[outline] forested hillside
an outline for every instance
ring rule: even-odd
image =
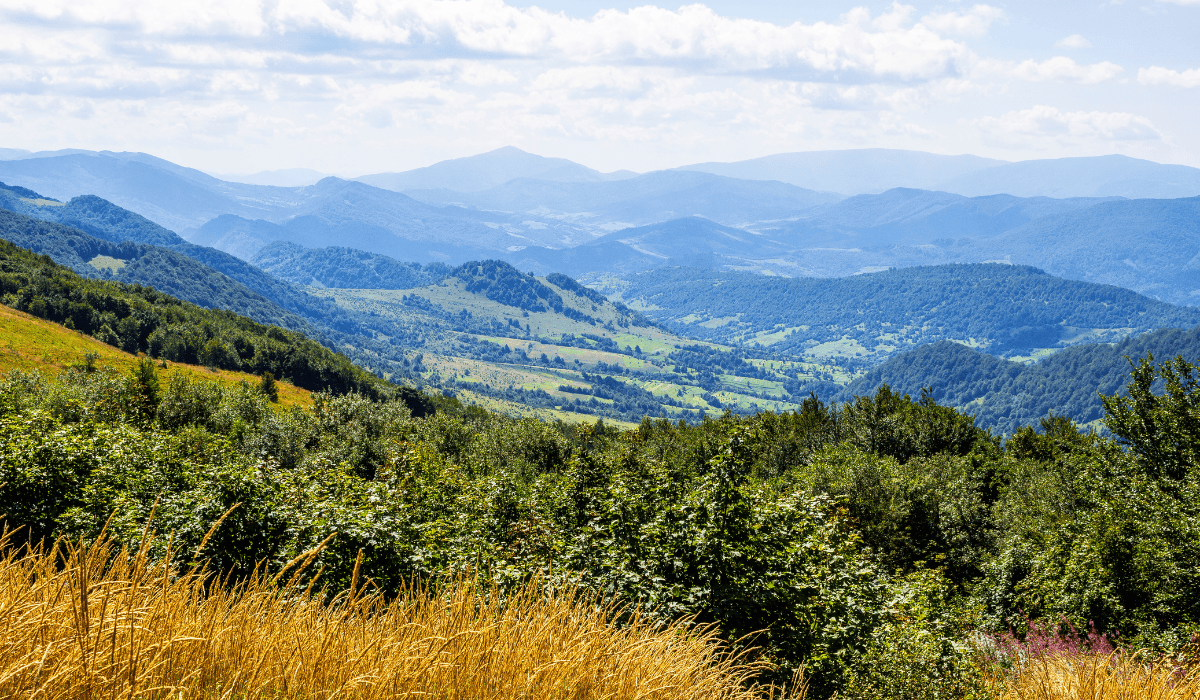
[[[297,284],[341,288],[376,289],[405,289],[433,284],[447,275],[451,268],[441,263],[431,263],[424,266],[418,263],[402,262],[390,257],[351,248],[335,247],[312,249],[283,241],[277,241],[266,246],[250,259],[252,264],[271,274]]]
[[[113,244],[127,242],[166,248],[223,274],[285,309],[321,326],[335,328],[344,332],[355,332],[356,324],[338,307],[304,292],[291,283],[270,274],[228,253],[209,247],[195,245],[148,219],[96,196],[88,195],[79,196],[62,205],[30,203],[27,197],[13,198],[0,193],[0,207],[36,218],[66,225]],[[151,263],[129,271],[129,280],[158,287],[164,269],[161,264]],[[89,269],[79,267],[72,261],[60,260],[82,274],[90,274]],[[166,290],[196,303],[204,303],[179,290]],[[196,274],[196,270],[181,270],[173,277],[184,278]],[[168,267],[190,266],[173,258]],[[37,239],[31,238],[19,245],[32,246]],[[38,245],[51,245],[47,240]]]
[[[1123,288],[1062,279],[1031,267],[999,264],[953,265],[898,269],[835,279],[787,278],[689,268],[665,268],[617,279],[605,278],[597,286],[680,333],[724,343],[761,344],[779,353],[814,356],[838,352],[871,361],[927,343],[945,339],[965,341],[1000,356],[1028,355],[1040,349],[1054,349],[1078,343],[1117,340],[1129,334],[1166,327],[1191,327],[1200,323],[1200,310],[1156,301]]]
[[[398,389],[355,366],[347,357],[334,353],[295,331],[258,323],[231,311],[205,309],[141,285],[83,278],[45,256],[38,256],[7,241],[0,241],[0,297],[5,305],[59,323],[131,353],[142,352],[156,358],[246,372],[257,375],[267,372],[309,390],[356,391],[374,397],[392,396]]]
[[[837,392],[829,391],[827,397],[844,401],[886,385],[898,392],[918,396],[927,387],[935,400],[976,416],[979,425],[999,433],[1012,434],[1022,426],[1032,425],[1052,414],[1067,417],[1081,424],[1094,423],[1105,415],[1100,395],[1118,395],[1128,379],[1131,363],[1150,356],[1162,361],[1179,356],[1194,362],[1200,360],[1200,327],[1185,330],[1169,328],[1126,339],[1116,344],[1087,344],[1066,349],[1030,365],[1000,359],[950,341],[931,344],[897,355]]]
[[[24,216],[0,208],[0,238],[38,253],[48,255],[77,273],[89,277],[141,284],[210,309],[224,309],[250,317],[257,321],[299,330],[311,329],[309,323],[231,278],[183,254],[160,247],[127,242],[115,243],[97,238],[74,228]]]
[[[691,342],[671,333],[619,303],[614,303],[563,274],[539,277],[523,273],[503,261],[488,260],[463,264],[436,284],[406,290],[326,289],[319,291],[361,317],[375,319],[381,340],[414,350],[411,367],[431,385],[457,392],[463,399],[491,406],[497,400],[524,406],[533,415],[574,420],[593,415],[635,423],[647,415],[694,421],[727,409],[744,414],[766,408],[786,410],[799,406],[786,388],[801,378],[808,381],[832,378],[828,367],[766,357],[764,353]]]

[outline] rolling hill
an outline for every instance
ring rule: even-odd
[[[1123,393],[1130,376],[1130,362],[1152,355],[1159,361],[1180,355],[1192,362],[1200,361],[1200,327],[1187,330],[1166,328],[1111,344],[1087,344],[1069,348],[1030,366],[1004,360],[949,341],[931,344],[897,355],[839,391],[827,391],[825,398],[845,401],[856,395],[870,394],[885,383],[894,390],[916,396],[927,387],[936,401],[976,415],[978,425],[1000,433],[1011,433],[1021,426],[1032,425],[1051,414],[1068,416],[1077,422],[1097,427],[1104,414],[1099,396]]]
[[[482,154],[443,161],[430,166],[397,173],[382,173],[362,176],[354,179],[373,186],[395,191],[442,189],[457,192],[471,192],[490,189],[519,178],[556,182],[599,182],[621,179],[635,174],[627,171],[606,174],[562,158],[549,158],[531,154],[510,145]]]
[[[4,305],[62,325],[129,353],[144,352],[157,359],[261,375],[265,371],[311,391],[326,390],[336,393],[355,391],[377,398],[392,396],[400,389],[355,366],[346,356],[335,353],[299,332],[257,322],[227,310],[206,309],[145,286],[81,277],[68,268],[5,240],[0,240],[0,297]]]
[[[86,356],[91,354],[94,369],[110,368],[126,374],[132,369],[138,357],[81,333],[0,304],[0,324],[4,329],[4,343],[0,348],[0,374],[6,374],[12,370],[37,371],[51,376],[75,368],[86,368]],[[262,378],[247,373],[167,361],[163,358],[159,370],[160,380],[164,385],[177,376],[229,386],[243,382],[256,387]],[[283,407],[312,405],[311,391],[297,387],[287,382],[278,382],[278,404]]]
[[[425,265],[402,262],[386,256],[345,247],[332,247],[317,249],[305,248],[296,244],[277,241],[259,251],[251,262],[268,273],[296,284],[323,287],[371,289],[406,289],[436,283],[450,272],[450,267],[440,263]]]
[[[670,267],[604,281],[600,288],[681,334],[729,344],[762,344],[781,354],[813,358],[829,355],[863,359],[859,362],[873,364],[895,353],[938,340],[959,340],[1000,356],[1036,356],[1082,342],[1109,341],[1163,327],[1189,327],[1200,324],[1200,309],[1160,302],[1119,287],[1062,279],[1031,267],[997,264],[952,265],[916,267],[831,279],[771,277],[749,273]]]

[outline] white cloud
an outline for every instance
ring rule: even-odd
[[[51,22],[61,26],[48,34],[98,34],[104,39],[85,49],[77,59],[166,51],[185,61],[187,52],[171,45],[200,43],[210,50],[213,37],[222,41],[218,56],[191,55],[201,65],[227,61],[227,49],[266,54],[265,46],[293,46],[296,53],[398,58],[518,58],[586,63],[625,63],[687,66],[692,71],[723,73],[768,73],[792,79],[847,81],[921,81],[962,73],[972,56],[965,44],[940,36],[935,27],[973,34],[999,12],[983,4],[966,13],[930,16],[935,28],[911,23],[911,8],[899,5],[874,18],[864,10],[851,11],[838,23],[780,25],[721,16],[703,5],[686,5],[675,12],[647,5],[626,11],[604,10],[585,20],[535,9],[513,8],[498,0],[401,0],[390,3],[356,0],[333,7],[318,0],[280,0],[276,3],[181,0],[167,4],[156,0],[0,0],[0,24],[33,32]]]
[[[932,13],[921,19],[924,25],[939,32],[971,37],[982,36],[987,33],[992,23],[1002,21],[1006,18],[1003,10],[988,5],[978,4],[965,12]]]
[[[1019,63],[988,60],[980,61],[978,68],[981,75],[999,75],[1033,82],[1052,81],[1068,81],[1089,84],[1098,83],[1114,79],[1125,70],[1121,66],[1107,61],[1082,65],[1067,57],[1057,56],[1040,62],[1029,59]]]
[[[1180,71],[1158,66],[1139,69],[1138,76],[1138,81],[1143,84],[1152,85],[1170,85],[1187,88],[1194,87],[1200,87],[1200,68]]]
[[[1053,106],[1039,105],[1028,109],[1009,112],[999,117],[986,117],[976,121],[976,125],[987,135],[1002,142],[1026,144],[1043,142],[1061,144],[1066,141],[1140,141],[1161,139],[1161,135],[1151,122],[1144,117],[1124,112],[1062,112]]]
[[[527,139],[558,143],[609,143],[594,149],[617,167],[649,166],[654,154],[724,144],[726,157],[757,155],[773,150],[875,146],[923,148],[955,127],[977,142],[979,129],[971,126],[977,101],[1048,88],[1019,82],[1099,83],[1123,76],[1121,66],[1107,62],[1080,64],[1066,57],[1019,62],[990,60],[976,55],[969,43],[1008,19],[1003,11],[988,4],[954,4],[955,11],[926,13],[896,2],[879,13],[857,7],[834,19],[778,24],[723,15],[703,5],[605,10],[588,17],[514,7],[497,0],[0,0],[0,115],[13,118],[0,131],[8,145],[42,148],[76,146],[210,154],[215,144],[247,170],[303,165],[345,172],[342,159],[422,158],[411,152],[461,155]],[[1185,84],[1195,73],[1152,68],[1138,72],[1142,83]],[[251,163],[253,148],[285,153],[281,161]],[[1010,113],[988,128],[1023,133]],[[326,154],[324,163],[303,160],[318,151]],[[1047,99],[1029,96],[1022,106]],[[644,144],[622,150],[620,142]]]
[[[1079,34],[1073,34],[1059,40],[1055,45],[1057,47],[1075,49],[1091,48],[1091,42]]]
[[[1158,0],[1161,2],[1166,2],[1174,4],[1183,5],[1200,5],[1200,0]]]

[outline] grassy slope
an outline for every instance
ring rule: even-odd
[[[0,370],[2,374],[17,369],[27,371],[37,370],[49,374],[54,374],[80,364],[85,354],[91,352],[98,354],[97,365],[127,372],[133,365],[137,357],[55,323],[35,318],[28,314],[0,305]],[[254,385],[260,381],[258,377],[244,373],[212,369],[167,361],[167,368],[160,370],[160,377],[164,382],[177,373],[205,381],[213,381],[226,386],[245,381]],[[311,392],[279,381],[279,406],[312,405]]]
[[[313,293],[334,299],[340,305],[351,310],[388,317],[404,327],[432,326],[424,312],[402,302],[402,296],[421,296],[451,314],[468,313],[477,319],[496,319],[506,326],[511,335],[445,332],[442,343],[432,342],[423,349],[426,378],[436,385],[446,379],[501,388],[512,386],[529,390],[541,389],[566,403],[579,395],[557,391],[560,385],[589,386],[582,376],[584,371],[594,373],[599,362],[648,373],[650,377],[616,377],[660,396],[670,396],[686,403],[686,408],[719,414],[721,410],[701,399],[702,389],[680,381],[670,357],[679,345],[702,345],[718,349],[723,346],[686,339],[654,326],[615,326],[621,315],[611,304],[598,305],[541,277],[540,281],[559,293],[566,305],[597,319],[597,325],[575,320],[554,311],[527,312],[466,291],[464,281],[451,278],[442,283],[404,290],[312,289]],[[787,400],[782,375],[775,381],[721,375],[721,390],[710,392],[725,405],[743,410],[761,409],[790,410],[798,407]],[[530,357],[563,358],[566,367],[554,368],[530,364],[490,362],[458,356],[449,348],[451,338],[469,336],[524,352]],[[586,333],[610,338],[621,347],[640,347],[645,355],[639,357],[597,349],[578,348],[556,344],[566,333],[581,336]],[[790,375],[811,370],[810,363],[774,360],[769,369]],[[498,399],[478,402],[494,410],[541,416],[549,409],[507,408]],[[594,420],[594,416],[560,410],[551,412],[566,420]],[[664,414],[675,418],[681,409],[665,406]],[[747,395],[746,391],[773,396],[773,400]],[[507,326],[511,321],[520,324],[521,330]]]

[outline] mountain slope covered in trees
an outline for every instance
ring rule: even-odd
[[[1013,356],[1085,342],[1117,340],[1131,334],[1166,327],[1190,327],[1200,324],[1200,309],[1170,305],[1119,287],[1061,279],[1031,267],[999,264],[955,265],[899,269],[834,279],[788,278],[688,268],[665,268],[600,283],[600,288],[680,333],[724,343],[764,344],[780,354],[811,355],[852,347],[869,360],[945,338],[969,342],[993,354]]]
[[[423,266],[419,263],[401,262],[385,255],[344,247],[332,247],[313,249],[282,241],[276,241],[262,249],[250,260],[254,265],[271,274],[297,284],[341,288],[376,289],[404,289],[423,286],[436,282],[450,272],[450,267],[440,263],[433,263]]]
[[[936,401],[975,415],[979,425],[1009,435],[1022,426],[1034,425],[1051,414],[1068,417],[1081,424],[1095,423],[1105,415],[1100,396],[1120,394],[1128,380],[1132,362],[1151,356],[1160,361],[1180,356],[1191,362],[1200,361],[1200,326],[1189,330],[1167,328],[1130,338],[1114,344],[1088,344],[1067,348],[1034,364],[1027,365],[998,358],[950,341],[929,344],[894,357],[827,397],[844,401],[869,393],[886,384],[896,392],[919,396],[925,388]]]
[[[50,257],[83,276],[141,284],[210,309],[224,309],[250,317],[258,321],[295,329],[311,329],[310,324],[296,314],[289,312],[235,280],[187,256],[165,248],[127,242],[115,243],[97,238],[71,227],[32,218],[0,209],[0,238]]]
[[[287,310],[320,325],[350,332],[355,330],[355,323],[338,307],[304,292],[296,286],[226,252],[209,247],[196,245],[142,216],[94,195],[77,196],[64,204],[56,204],[27,197],[14,197],[11,193],[0,191],[0,208],[74,228],[100,239],[114,243],[128,242],[168,249],[221,273]],[[157,287],[156,278],[131,277],[130,279]],[[66,263],[82,274],[91,274],[71,261]],[[166,290],[183,298],[201,303],[177,290]],[[137,274],[151,274],[147,268]]]
[[[144,352],[155,358],[258,374],[268,372],[309,390],[354,391],[377,397],[393,396],[399,388],[355,366],[347,357],[331,351],[298,332],[256,322],[227,310],[205,309],[144,286],[82,277],[65,267],[7,241],[0,241],[0,297],[4,304],[38,317],[60,323],[129,353]]]

